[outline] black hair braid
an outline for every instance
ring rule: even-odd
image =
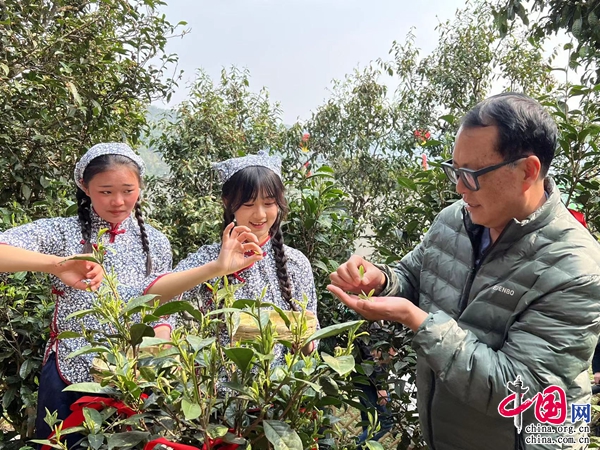
[[[277,224],[275,231],[272,235],[271,239],[274,252],[276,267],[276,271],[279,281],[279,285],[282,297],[290,304],[292,310],[297,311],[297,305],[292,300],[292,292],[287,269],[287,257],[285,254],[283,246],[283,235],[280,226]]]
[[[84,241],[83,253],[92,253],[91,232],[92,227],[91,220],[91,199],[82,189],[78,188],[76,193],[76,197],[78,208],[78,216],[82,237]]]
[[[139,227],[142,241],[142,245],[143,249],[146,254],[146,276],[150,275],[152,271],[152,260],[150,252],[148,235],[145,227],[145,223],[142,214],[142,209],[139,200],[135,203],[135,216],[137,220]]]

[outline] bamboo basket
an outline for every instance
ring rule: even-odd
[[[92,369],[91,374],[94,382],[100,383],[104,380],[101,372],[105,372],[107,371],[114,372],[116,368],[112,365],[107,364],[106,362],[96,356],[92,361]],[[141,349],[141,355],[145,355],[151,354],[155,356],[162,350],[159,346],[148,346]],[[126,354],[127,358],[133,358],[133,354],[130,350],[127,355]]]
[[[115,367],[113,366],[109,366],[106,362],[99,358],[95,357],[92,362],[92,368],[91,375],[94,382],[99,383],[103,382],[103,377],[100,372],[110,371],[114,373]]]
[[[290,321],[290,328],[287,327],[285,323],[278,313],[272,309],[268,311],[263,311],[269,313],[269,321],[274,325],[277,335],[281,339],[291,341],[293,336],[290,329],[297,325],[300,325],[301,312],[291,311],[285,311]],[[233,342],[237,342],[245,340],[251,340],[255,338],[259,335],[259,329],[255,319],[247,313],[239,312],[239,324],[235,330],[233,336]],[[307,329],[302,338],[307,338],[315,332],[317,328],[317,320],[314,314],[308,311],[304,313],[307,325]]]

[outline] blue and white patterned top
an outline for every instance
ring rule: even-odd
[[[92,381],[90,369],[94,354],[83,355],[73,358],[68,358],[69,354],[87,345],[85,338],[64,339],[57,341],[56,336],[65,331],[81,332],[81,320],[86,328],[100,330],[101,326],[97,319],[89,315],[83,317],[67,319],[70,314],[82,310],[91,308],[95,298],[93,293],[77,290],[64,284],[57,278],[52,276],[53,291],[56,295],[56,303],[51,327],[51,336],[46,350],[44,364],[51,351],[56,352],[58,370],[65,382],[74,383]],[[140,296],[148,282],[146,276],[146,256],[143,250],[139,227],[136,220],[130,216],[101,239],[109,250],[105,256],[105,266],[108,272],[113,269],[119,283],[119,293],[124,301]],[[0,233],[0,243],[42,253],[65,257],[81,253],[83,249],[81,230],[77,217],[41,219]],[[170,243],[164,235],[153,227],[145,224],[155,273],[171,270],[172,260]],[[100,217],[91,209],[91,242],[96,244],[96,238],[99,230],[105,228],[111,229],[111,225]],[[163,322],[171,325],[171,318]],[[153,279],[157,275],[149,275]]]
[[[230,284],[236,285],[244,283],[235,293],[235,299],[258,299],[266,285],[267,288],[266,294],[263,300],[274,304],[286,311],[292,311],[290,304],[282,297],[276,270],[275,255],[270,238],[262,247],[264,254],[264,258],[251,266],[229,277]],[[317,319],[317,327],[319,327],[317,311],[317,298],[312,269],[310,263],[304,254],[298,250],[284,245],[284,251],[287,257],[287,270],[290,282],[293,299],[303,300],[303,293],[308,297],[307,310],[313,313]],[[200,266],[217,259],[221,248],[221,243],[202,246],[196,253],[190,254],[175,267],[174,272],[180,272]],[[187,300],[200,310],[206,312],[214,309],[213,294],[203,283],[182,294],[182,299]],[[280,344],[276,344],[274,351],[273,365],[282,365],[287,348]],[[209,284],[214,285],[219,279],[208,280]],[[221,335],[221,343],[226,344],[223,339]]]

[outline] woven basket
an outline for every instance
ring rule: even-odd
[[[112,365],[107,364],[106,362],[96,356],[92,361],[92,367],[91,374],[94,382],[101,383],[103,380],[102,374],[98,372],[104,372],[108,371],[114,373],[116,368]],[[150,354],[156,356],[161,350],[160,346],[156,346],[147,346],[140,350],[140,354],[144,355]],[[129,359],[133,358],[133,354],[130,350],[127,355]]]
[[[235,331],[233,337],[233,341],[237,342],[245,340],[251,340],[255,338],[260,334],[258,326],[254,318],[247,313],[239,312],[239,325]],[[265,311],[269,313],[269,321],[274,325],[278,338],[285,340],[292,340],[293,336],[291,331],[277,312],[273,310]],[[307,325],[307,329],[302,338],[306,338],[314,333],[317,327],[317,320],[314,314],[308,311],[304,313]],[[290,328],[294,328],[294,324],[299,324],[301,315],[301,312],[291,311],[286,311],[286,314],[290,320]]]
[[[105,362],[99,358],[95,357],[92,362],[92,369],[91,373],[93,380],[97,383],[101,383],[103,380],[102,374],[97,372],[109,371],[114,372],[115,368],[114,366],[110,366]]]

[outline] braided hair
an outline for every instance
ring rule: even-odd
[[[77,189],[76,196],[78,208],[78,215],[84,247],[83,248],[83,253],[92,253],[91,234],[91,199],[85,192],[78,187]]]
[[[284,186],[280,178],[271,170],[262,166],[249,166],[237,172],[224,183],[222,190],[222,196],[224,204],[223,224],[222,230],[234,220],[234,214],[243,204],[255,201],[261,192],[264,198],[273,198],[278,205],[279,213],[269,232],[274,252],[277,276],[282,297],[290,306],[294,310],[298,310],[297,306],[292,300],[292,290],[287,268],[287,257],[284,251],[284,241],[281,229],[281,223],[289,211],[288,205],[284,195]]]
[[[129,158],[125,156],[114,154],[106,154],[94,158],[87,166],[83,174],[83,183],[86,187],[94,177],[99,174],[105,172],[115,165],[126,166],[136,173],[141,187],[142,183],[139,168],[135,162]],[[82,189],[78,188],[76,194],[78,209],[78,217],[84,246],[83,253],[92,253],[91,234],[92,225],[91,218],[91,199]],[[139,226],[142,243],[142,247],[146,256],[146,275],[150,274],[152,270],[152,260],[150,251],[148,235],[145,226],[139,198],[135,205],[135,216]]]
[[[145,227],[145,223],[143,217],[141,204],[139,198],[134,207],[135,214],[138,224],[142,241],[142,246],[144,251],[146,255],[146,275],[148,276],[152,271],[152,259],[150,255],[149,240],[147,232]]]

